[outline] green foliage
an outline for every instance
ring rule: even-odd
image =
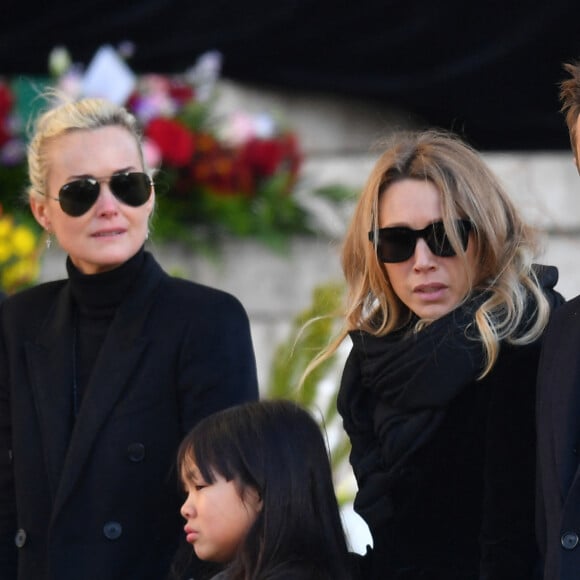
[[[11,213],[17,212],[30,214],[25,199],[25,186],[28,181],[27,172],[26,164],[4,165],[0,164],[0,202],[5,211]]]
[[[262,181],[258,196],[240,192],[235,194],[227,193],[220,195],[201,186],[189,190],[186,195],[181,196],[175,192],[179,189],[179,171],[164,170],[156,176],[157,208],[154,220],[154,229],[155,237],[160,240],[176,240],[184,242],[197,249],[215,247],[217,241],[229,236],[258,240],[274,250],[284,251],[292,235],[305,235],[312,234],[307,225],[307,215],[303,208],[299,206],[294,197],[284,190],[284,185],[290,177],[282,172]]]
[[[202,102],[193,100],[186,103],[178,118],[183,122],[183,124],[192,131],[199,131],[206,130],[211,122],[212,115],[211,102],[209,101]]]
[[[331,462],[335,475],[347,459],[350,448],[350,444],[342,429],[341,421],[337,411],[336,400],[338,383],[330,396],[323,392],[323,383],[336,368],[338,358],[335,354],[323,362],[308,375],[301,387],[298,386],[305,370],[317,353],[330,343],[337,331],[337,314],[342,303],[343,285],[336,283],[330,283],[314,288],[312,304],[294,319],[289,338],[276,349],[270,373],[270,380],[265,397],[274,399],[279,398],[291,399],[311,410],[320,411],[323,417],[323,428],[328,431],[332,427],[338,426],[339,437],[330,449]],[[350,496],[340,495],[339,502],[345,503],[351,500]]]
[[[313,193],[318,196],[326,199],[332,202],[339,203],[346,201],[352,201],[357,200],[358,192],[351,187],[340,184],[328,184],[315,189]]]

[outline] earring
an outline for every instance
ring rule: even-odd
[[[51,231],[46,230],[46,237],[45,242],[47,251],[49,248],[50,250],[50,248],[52,244],[52,236],[50,232]]]

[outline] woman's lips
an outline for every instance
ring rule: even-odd
[[[422,284],[418,285],[413,288],[413,292],[418,295],[423,299],[428,300],[437,300],[441,298],[447,289],[446,285],[439,283],[430,283],[428,284]]]
[[[102,230],[94,233],[93,232],[92,237],[100,237],[98,238],[107,237],[113,237],[121,235],[125,232],[120,228],[118,229]]]

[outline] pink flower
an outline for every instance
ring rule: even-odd
[[[154,140],[147,138],[145,138],[142,145],[144,158],[145,163],[147,167],[153,169],[157,169],[160,167],[162,160],[162,154],[161,150]]]

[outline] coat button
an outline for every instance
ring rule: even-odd
[[[565,532],[561,537],[561,542],[563,549],[570,550],[575,549],[579,542],[579,537],[577,533],[571,532]]]
[[[128,446],[127,451],[127,456],[130,461],[135,462],[140,462],[144,460],[145,454],[145,446],[141,443],[133,443]]]
[[[111,521],[106,523],[103,528],[103,532],[106,538],[110,540],[115,540],[119,538],[122,534],[122,525],[118,522]]]
[[[15,535],[14,540],[15,544],[17,548],[21,548],[25,545],[27,538],[27,532],[23,529],[18,529]]]

